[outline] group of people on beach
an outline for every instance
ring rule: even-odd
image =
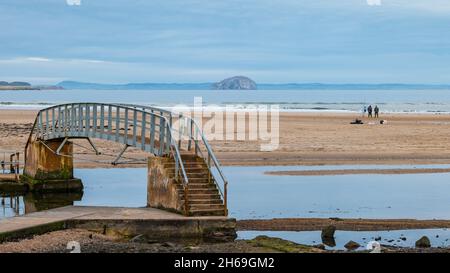
[[[371,118],[373,117],[378,118],[379,116],[379,108],[376,104],[374,108],[373,109],[372,105],[367,106],[369,107],[364,106],[363,109],[363,115],[365,116],[367,112],[368,117]]]

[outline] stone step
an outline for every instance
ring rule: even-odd
[[[190,182],[191,180],[196,181],[196,179],[201,179],[208,180],[208,174],[206,173],[187,173],[187,178],[188,178]],[[171,171],[169,174],[169,177],[172,178],[175,176],[175,171]],[[211,181],[213,181],[213,179],[211,176]]]
[[[209,183],[192,183],[190,182],[188,186],[188,189],[217,189],[215,184]]]
[[[225,216],[225,210],[223,209],[197,209],[195,210],[190,210],[190,214],[193,216]]]
[[[223,202],[222,200],[218,198],[219,199],[190,199],[189,202],[190,205],[199,204],[223,204]]]
[[[206,189],[217,190],[217,188],[215,184],[209,183],[189,183],[188,190],[191,189]],[[180,190],[184,190],[184,185],[180,183],[178,184],[176,184],[177,189]]]
[[[195,177],[189,178],[188,176],[189,182],[189,184],[194,183],[209,183],[213,184],[214,182],[214,180],[213,179],[209,180],[208,177]]]
[[[209,189],[188,188],[188,194],[192,195],[193,194],[217,194],[219,193],[217,188]],[[183,189],[179,189],[179,194],[185,194]],[[181,193],[180,192],[181,190]]]
[[[221,196],[217,193],[209,194],[211,193],[188,193],[189,195],[189,200],[197,200],[201,199],[206,200],[204,199],[213,200],[221,200]],[[182,201],[184,201],[184,194],[182,189],[180,192],[179,190],[179,196]]]
[[[193,166],[184,166],[185,172],[188,173],[208,172],[209,172],[208,168],[207,167]],[[168,167],[163,167],[169,171],[175,171],[175,166],[172,166]]]
[[[224,210],[224,205],[222,204],[194,204],[190,202],[189,203],[189,207],[191,211],[194,210],[201,210],[216,209],[220,209]]]

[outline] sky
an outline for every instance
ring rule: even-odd
[[[28,81],[34,84],[54,84],[63,80],[109,83],[146,82],[214,82],[235,75],[245,75],[261,83],[303,83],[307,82],[336,83],[450,83],[450,0],[150,0],[0,0],[0,80],[15,81]]]

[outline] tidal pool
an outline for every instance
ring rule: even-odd
[[[375,241],[376,238],[382,246],[385,245],[401,247],[415,247],[415,242],[423,236],[427,236],[430,240],[432,247],[448,247],[450,244],[450,229],[419,229],[417,230],[406,230],[384,231],[335,231],[335,246],[333,247],[325,245],[325,248],[331,250],[345,250],[344,245],[351,240],[361,245],[361,246],[358,250],[366,250],[369,243]],[[263,235],[279,238],[306,245],[315,245],[322,244],[321,235],[321,231],[301,231],[297,232],[293,231],[238,231],[238,239],[252,239],[258,236]]]
[[[428,174],[406,174],[386,175],[382,174],[321,176],[284,176],[264,175],[268,171],[333,169],[356,168],[388,168],[387,166],[282,166],[271,166],[269,167],[223,167],[224,172],[229,181],[229,206],[230,216],[239,219],[274,218],[299,217],[306,218],[312,217],[325,218],[333,217],[348,218],[402,218],[425,219],[450,219],[450,173]],[[11,208],[9,199],[5,197],[5,203],[0,206],[0,218],[23,214],[32,203],[31,208],[43,208],[57,206],[58,202],[50,201],[58,198],[63,205],[110,206],[145,207],[147,198],[146,168],[112,168],[108,169],[75,169],[75,176],[82,179],[85,187],[83,195],[75,197],[33,196],[19,197],[18,205]],[[449,165],[401,166],[389,166],[390,168],[445,168]]]

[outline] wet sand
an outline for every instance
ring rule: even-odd
[[[0,245],[0,253],[67,253],[71,251],[67,246],[69,242],[74,241],[80,243],[80,252],[85,253],[331,253],[345,253],[345,250],[325,250],[320,246],[311,246],[299,244],[290,241],[272,237],[260,236],[250,240],[237,240],[233,242],[221,243],[187,242],[161,242],[149,241],[144,238],[135,238],[129,239],[112,237],[80,229],[70,229],[66,230],[56,231],[12,242],[5,242]],[[450,249],[445,247],[419,248],[405,248],[389,246],[383,246],[382,253],[449,253]],[[358,250],[361,252],[369,252],[366,250]]]
[[[383,125],[379,124],[379,120],[363,118],[364,125],[353,125],[349,123],[360,115],[355,114],[307,113],[280,113],[280,144],[277,150],[270,152],[260,152],[260,143],[256,141],[218,140],[212,140],[211,144],[219,159],[223,165],[328,165],[351,164],[446,164],[450,163],[450,115],[428,114],[395,114],[381,115],[381,118],[387,120],[387,124]],[[0,150],[17,150],[22,151],[26,142],[28,135],[36,114],[35,110],[0,110]],[[77,140],[75,149],[76,167],[107,167],[114,157],[122,148],[120,144],[99,140],[93,140],[104,156],[96,156],[85,140]],[[136,149],[131,149],[124,155],[128,158],[144,160],[148,155]],[[135,166],[140,162],[133,162],[125,166]],[[91,161],[101,161],[105,164],[99,164]],[[142,161],[138,166],[144,166]]]
[[[271,231],[312,231],[321,230],[330,225],[335,226],[337,230],[350,231],[375,231],[396,230],[417,229],[450,228],[450,220],[425,220],[403,219],[364,219],[318,218],[278,218],[276,219],[261,219],[241,220],[237,221],[237,230],[244,230]]]
[[[278,176],[282,175],[293,176],[313,176],[336,175],[341,175],[364,174],[415,174],[438,173],[450,173],[450,168],[418,168],[416,169],[352,169],[330,170],[317,170],[295,171],[275,171],[265,172],[266,175],[273,175]]]

